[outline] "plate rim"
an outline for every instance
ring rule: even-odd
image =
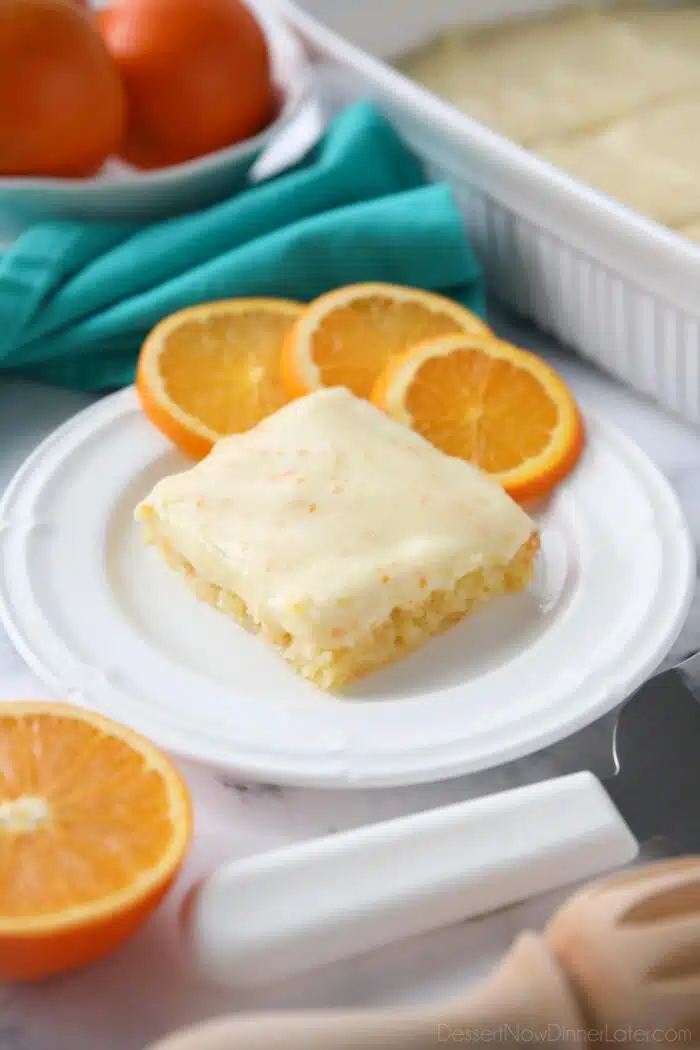
[[[657,490],[675,510],[674,591],[662,631],[655,629],[655,645],[624,674],[624,683],[606,691],[598,701],[544,728],[537,725],[519,737],[490,745],[477,759],[470,755],[456,758],[451,754],[444,763],[412,763],[400,769],[352,772],[345,768],[327,769],[322,761],[311,769],[306,765],[308,758],[265,753],[247,748],[226,760],[202,747],[188,749],[178,728],[162,725],[159,712],[155,735],[139,726],[135,728],[178,757],[195,762],[252,782],[322,789],[386,788],[434,783],[493,769],[534,754],[568,738],[598,720],[633,693],[657,669],[682,631],[696,588],[696,550],[690,528],[675,491],[664,474],[634,440],[594,413],[586,412],[585,418],[603,437],[622,448],[644,471]],[[0,543],[9,506],[47,453],[93,416],[93,430],[107,417],[115,418],[134,409],[138,399],[133,385],[106,396],[79,411],[44,438],[17,468],[0,497]],[[8,598],[4,565],[0,561],[0,622],[25,663],[50,690],[61,693],[62,685],[48,659],[36,647],[36,638],[20,618],[16,621]],[[102,704],[86,688],[78,700],[63,696],[65,701],[92,708],[119,720],[109,705]],[[666,556],[671,548],[665,544]]]

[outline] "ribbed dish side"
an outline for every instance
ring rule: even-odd
[[[650,397],[677,414],[695,423],[700,422],[700,321],[669,304],[501,205],[475,186],[430,162],[426,166],[432,178],[449,181],[463,210],[474,246],[485,268],[488,284],[505,304],[634,389]]]

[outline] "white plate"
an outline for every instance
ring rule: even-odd
[[[0,504],[0,610],[10,636],[31,667],[59,694],[131,724],[170,750],[249,778],[308,785],[346,787],[424,782],[483,769],[523,755],[562,738],[602,715],[645,679],[665,655],[682,627],[694,586],[694,550],[682,512],[668,484],[637,447],[607,426],[589,419],[589,443],[581,465],[538,517],[544,543],[537,576],[528,594],[502,599],[395,667],[367,679],[341,700],[330,698],[296,676],[268,646],[192,596],[153,549],[145,548],[131,515],[135,504],[160,477],[187,465],[142,416],[133,388],[99,402],[69,421],[39,447],[15,476]]]

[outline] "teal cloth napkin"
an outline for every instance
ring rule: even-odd
[[[0,368],[64,386],[97,392],[131,383],[140,344],[155,323],[177,309],[202,302],[240,296],[276,296],[308,301],[337,286],[358,281],[387,281],[444,292],[483,316],[484,306],[482,272],[468,242],[460,211],[447,185],[428,183],[421,166],[388,122],[369,103],[357,103],[336,118],[317,147],[297,167],[203,211],[150,225],[56,221],[29,228],[0,258]]]

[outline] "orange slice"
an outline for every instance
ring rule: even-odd
[[[116,723],[80,708],[45,702],[0,703],[0,980],[30,980],[64,972],[102,957],[135,931],[165,895],[183,861],[191,834],[191,810],[188,790],[172,763],[150,742]]]
[[[524,501],[544,496],[573,469],[581,454],[584,442],[584,429],[576,401],[561,377],[538,357],[492,336],[453,335],[425,342],[391,362],[372,390],[372,402],[398,421],[414,429],[447,454],[470,461],[500,482],[513,498]]]
[[[343,287],[314,300],[296,323],[285,342],[282,354],[282,380],[291,397],[302,396],[325,386],[345,386],[357,396],[368,398],[374,382],[389,360],[425,339],[458,331],[485,333],[490,331],[481,319],[455,302],[436,294],[403,286],[369,283]]]
[[[187,455],[197,459],[204,457],[221,437],[247,430],[289,401],[280,380],[279,363],[282,341],[303,311],[299,304],[286,300],[264,299],[241,299],[210,303],[185,309],[167,317],[152,330],[142,346],[137,369],[136,385],[143,409],[152,423]]]

